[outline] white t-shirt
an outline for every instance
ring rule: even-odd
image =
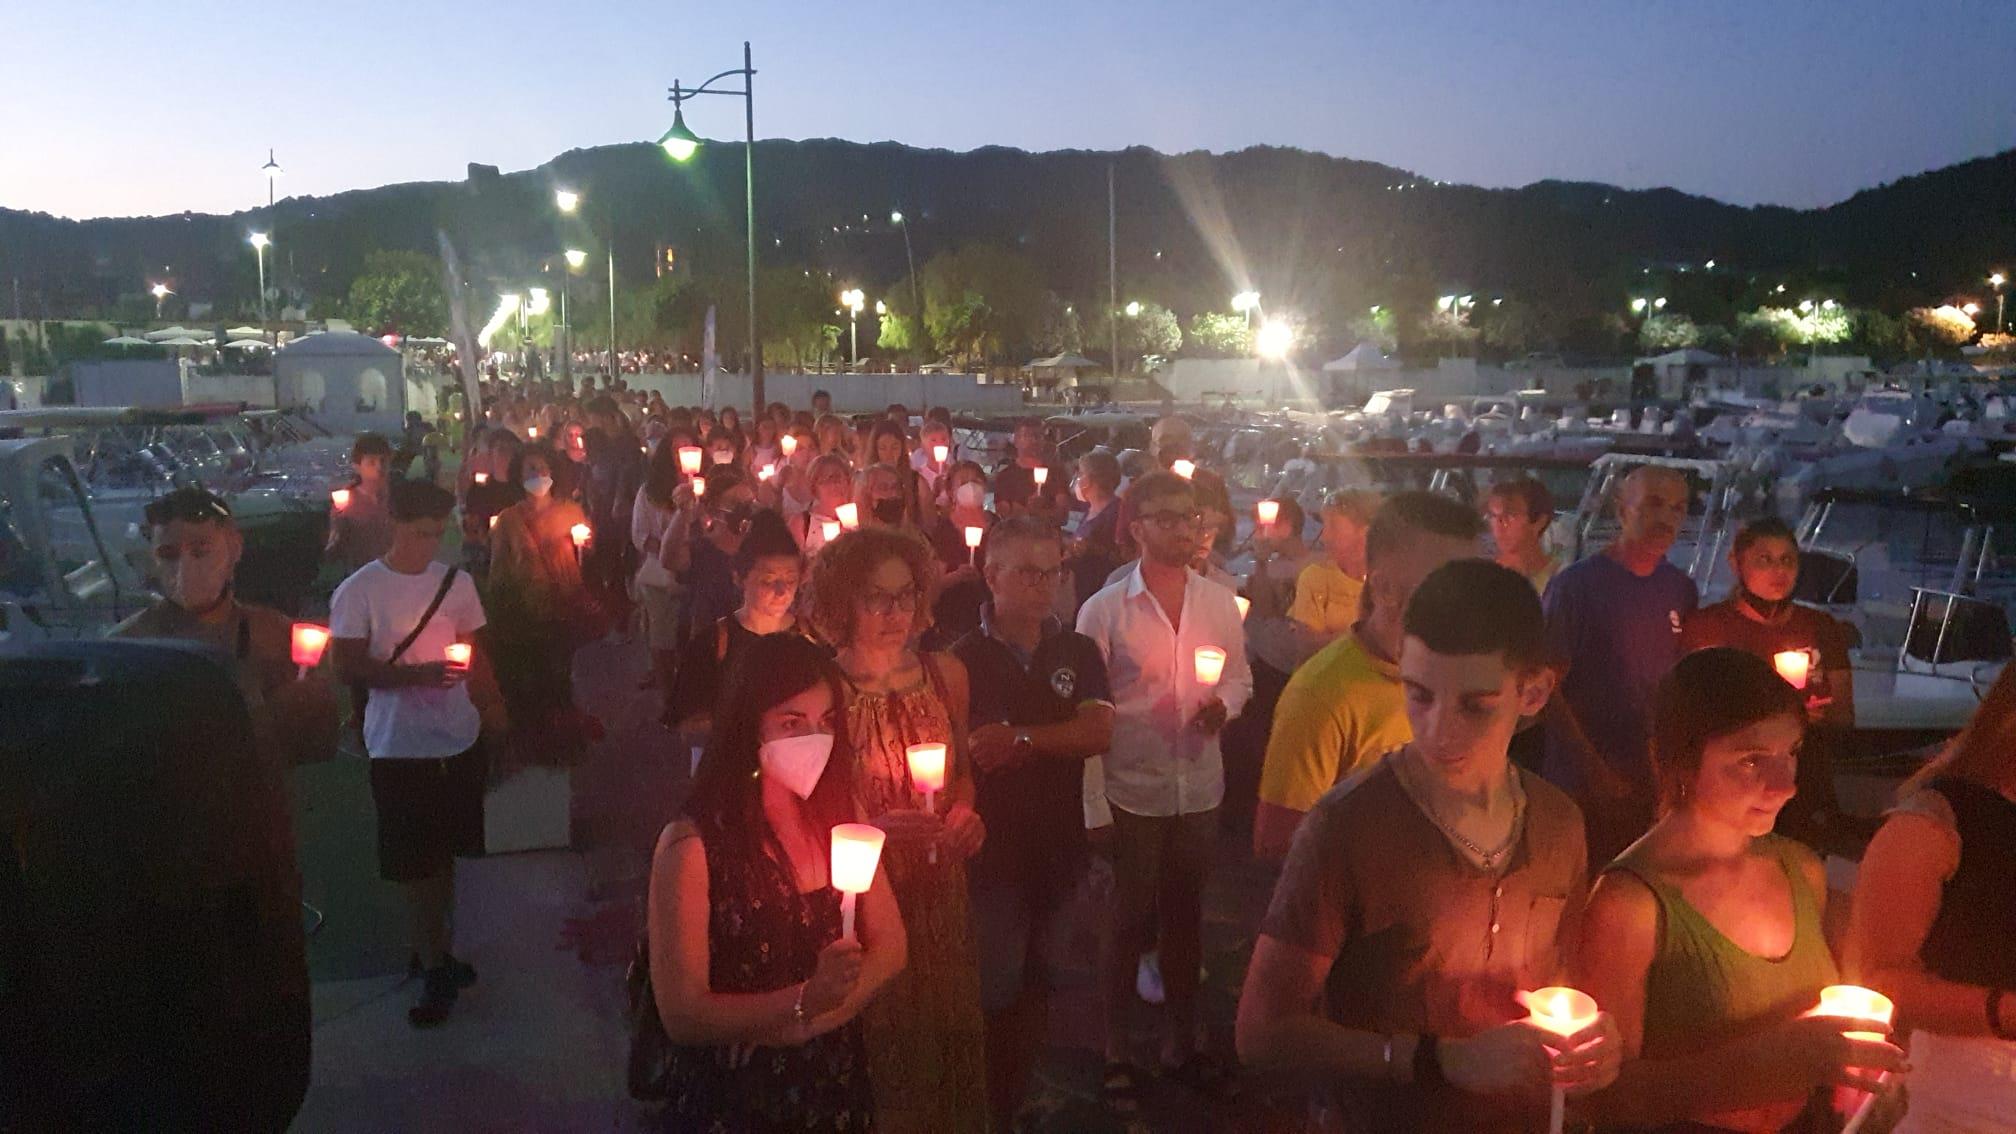
[[[366,750],[372,758],[441,758],[465,752],[475,744],[481,732],[480,718],[463,682],[447,688],[371,688],[363,728]],[[420,574],[406,575],[394,571],[375,559],[348,577],[335,591],[331,607],[331,636],[336,639],[366,639],[370,657],[385,662],[401,640],[413,631],[438,589],[447,566],[436,561]],[[487,623],[473,580],[463,571],[455,579],[441,605],[400,659],[400,665],[445,660],[445,647],[459,639],[465,639]]]

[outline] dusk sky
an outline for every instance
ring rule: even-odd
[[[739,65],[742,39],[754,41],[759,137],[890,140],[930,147],[1233,149],[1269,142],[1388,163],[1432,178],[1504,187],[1550,178],[1673,187],[1738,203],[1827,204],[1882,182],[2016,145],[2016,4],[1859,0],[1520,2],[1025,0],[1016,3],[892,0],[866,5],[768,2],[359,0],[337,5],[277,5],[211,0],[162,5],[127,0],[15,1],[4,74],[12,106],[0,166],[0,205],[77,217],[236,210],[264,202],[267,146],[285,169],[281,195],[323,194],[402,181],[461,179],[470,160],[522,170],[569,149],[657,137],[670,122],[663,89]],[[741,104],[722,98],[695,103],[688,122],[704,136],[740,136]]]

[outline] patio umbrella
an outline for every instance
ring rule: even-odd
[[[126,347],[153,345],[145,339],[124,335],[105,340],[103,345]]]
[[[206,342],[185,335],[180,337],[162,341],[154,345],[170,347],[181,347],[204,346]]]
[[[260,350],[271,349],[270,344],[258,339],[241,338],[224,344],[229,348]]]
[[[150,341],[159,342],[165,340],[190,336],[201,333],[178,325],[167,328],[145,333],[145,338]]]
[[[237,339],[256,338],[261,336],[266,332],[261,328],[246,326],[241,326],[228,329],[226,333],[230,338]]]

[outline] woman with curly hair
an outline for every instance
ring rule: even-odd
[[[965,746],[968,679],[965,667],[952,654],[920,654],[914,644],[924,627],[937,572],[935,557],[920,536],[896,530],[867,528],[841,535],[812,561],[809,619],[832,647],[848,688],[847,735],[858,760],[854,788],[862,815],[889,834],[884,858],[907,931],[910,966],[863,1016],[880,1127],[893,1131],[948,1132],[985,1130],[988,1112],[977,965],[970,925],[964,863],[985,840],[984,826],[973,808],[974,786]],[[947,781],[932,811],[911,779],[906,750],[920,742],[947,745]]]

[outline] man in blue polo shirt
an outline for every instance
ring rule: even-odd
[[[1082,813],[1082,771],[1085,758],[1105,751],[1111,739],[1112,713],[1105,663],[1095,643],[1061,624],[1052,614],[1055,593],[1068,576],[1059,529],[1040,517],[1025,515],[1001,521],[990,532],[986,577],[993,596],[980,625],[953,646],[969,672],[970,749],[977,776],[977,810],[990,833],[987,842],[967,866],[986,1024],[990,1103],[997,1129],[1010,1129],[1047,1031],[1047,991],[1041,956],[1059,909],[1073,892],[1087,856]]]

